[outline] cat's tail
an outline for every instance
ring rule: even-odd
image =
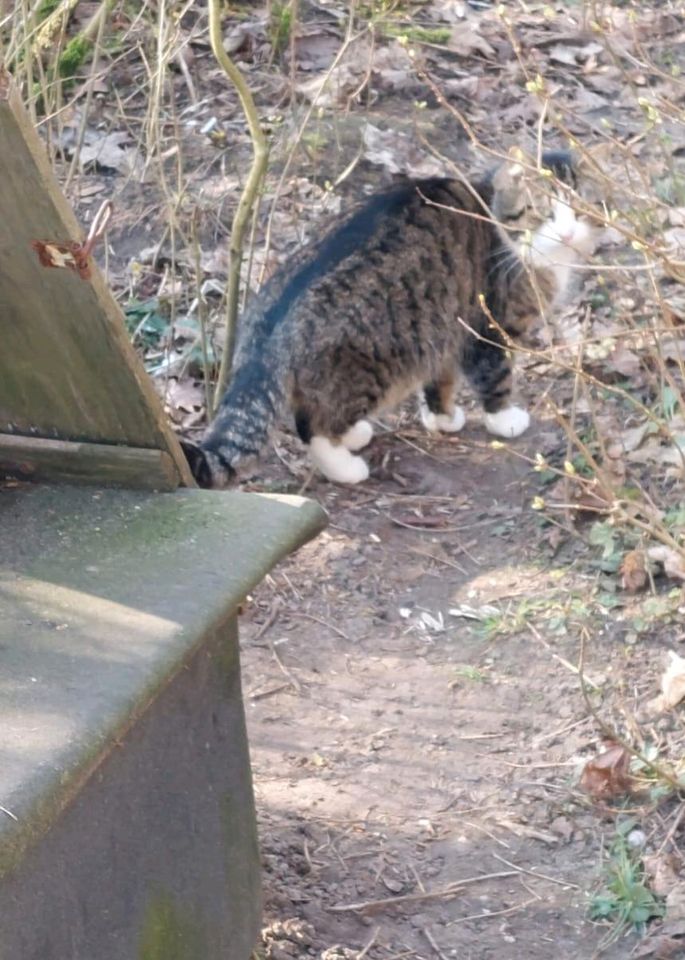
[[[277,363],[267,365],[272,358],[267,356],[263,359],[248,356],[237,368],[215,418],[199,445],[183,443],[184,450],[194,476],[199,485],[205,487],[224,487],[233,480],[239,463],[259,454],[267,442],[270,429],[275,420],[283,399],[282,377]]]

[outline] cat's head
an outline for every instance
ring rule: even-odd
[[[233,469],[225,465],[221,459],[215,454],[202,448],[199,444],[184,438],[179,438],[180,444],[195,480],[200,488],[223,488],[229,486],[235,479],[236,475]]]
[[[570,267],[589,256],[595,248],[600,232],[597,215],[592,215],[597,194],[586,172],[587,166],[584,160],[564,151],[543,152],[540,165],[519,151],[512,151],[511,158],[496,170],[492,179],[493,193],[491,209],[503,239],[528,263],[535,268],[548,270],[557,275],[558,285],[565,286]]]

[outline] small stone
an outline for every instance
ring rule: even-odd
[[[629,846],[635,849],[640,849],[644,847],[647,839],[645,833],[640,829],[634,829],[628,833],[626,840]]]
[[[569,842],[573,835],[573,825],[566,817],[557,817],[550,823],[550,828],[553,833],[562,837],[564,841]]]

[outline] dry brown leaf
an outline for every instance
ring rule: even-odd
[[[679,876],[679,861],[673,854],[658,853],[643,857],[643,865],[650,882],[650,888],[655,895],[665,897],[669,894],[674,887],[682,882]]]
[[[553,62],[573,66],[577,66],[577,60],[578,48],[569,46],[564,44],[557,44],[549,49],[549,59]]]
[[[671,226],[685,227],[685,207],[680,206],[668,208],[668,221]]]
[[[667,253],[669,257],[680,262],[685,258],[685,227],[681,226],[677,226],[664,231],[663,238],[667,244]]]
[[[418,178],[446,175],[446,169],[444,164],[428,154],[426,150],[418,145],[405,133],[395,129],[383,130],[371,124],[367,124],[363,131],[364,151],[364,158],[371,163],[385,167],[392,174],[402,173]]]
[[[678,364],[685,362],[685,340],[669,336],[663,336],[662,341],[659,345],[659,351],[663,360],[670,360]],[[683,315],[674,313],[670,303],[664,303],[664,307],[670,323],[683,324]]]
[[[664,269],[667,275],[680,283],[685,282],[685,227],[671,227],[670,231],[665,229],[663,237],[667,245],[666,250],[666,254],[668,261],[663,264]]]
[[[141,173],[142,161],[138,153],[133,146],[122,146],[130,140],[128,132],[112,132],[101,136],[86,136],[85,141],[79,152],[79,161],[85,167],[93,163],[99,168],[115,171],[128,175]]]
[[[685,937],[685,922],[681,921],[673,924],[666,922],[659,928],[659,935],[648,937],[631,955],[636,958],[652,958],[652,960],[682,960],[685,948],[685,941],[681,938]]]
[[[396,40],[379,48],[374,51],[372,72],[374,79],[383,88],[397,92],[410,89],[417,83],[411,60],[406,48]]]
[[[622,344],[618,344],[606,361],[606,366],[611,370],[618,373],[623,377],[632,379],[638,375],[642,366],[642,362],[639,356],[633,351]]]
[[[617,744],[612,744],[595,758],[586,764],[580,777],[580,786],[595,799],[605,800],[619,796],[631,791],[632,779],[629,773],[631,754],[625,747]]]
[[[685,882],[681,880],[668,893],[666,899],[666,916],[669,920],[677,922],[685,920]]]
[[[341,39],[337,34],[318,28],[309,28],[301,26],[294,41],[295,55],[298,67],[304,71],[318,71],[327,68],[333,61],[341,45]]]
[[[600,110],[608,110],[611,106],[607,98],[584,87],[579,87],[575,96],[575,102],[577,107],[584,112]]]
[[[664,545],[660,545],[649,548],[647,555],[650,560],[663,565],[664,573],[669,577],[685,581],[685,556],[673,549]]]
[[[485,38],[479,34],[477,22],[465,21],[454,27],[447,45],[450,50],[460,56],[469,57],[475,53],[479,53],[486,58],[494,58],[496,54],[494,49]]]
[[[626,455],[628,461],[634,463],[655,463],[663,466],[679,468],[673,473],[682,474],[683,454],[675,444],[667,445],[663,443],[656,437],[652,437],[638,449],[632,451]]]
[[[661,713],[676,706],[685,696],[685,660],[673,651],[669,651],[669,663],[661,679],[661,685],[662,693],[647,704],[648,711],[653,714]]]
[[[622,448],[626,452],[630,452],[640,447],[646,435],[652,432],[656,429],[650,421],[646,422],[636,427],[630,428],[622,432],[621,437]]]
[[[371,45],[367,38],[362,37],[351,43],[342,58],[334,68],[314,73],[309,79],[296,83],[295,90],[308,101],[314,102],[321,107],[331,107],[344,100],[359,88],[360,81],[370,64],[371,54]]]
[[[435,0],[429,6],[427,11],[433,20],[451,23],[457,23],[467,17],[469,10],[465,0]]]
[[[167,414],[175,423],[180,424],[185,428],[195,426],[201,422],[205,413],[205,396],[203,384],[190,378],[179,381],[172,377],[165,384],[159,383],[158,388],[162,393]]]
[[[444,93],[448,97],[460,96],[471,101],[480,99],[483,92],[487,89],[486,84],[483,78],[476,75],[473,75],[461,78],[450,78],[444,81],[442,88]]]
[[[646,567],[646,559],[644,551],[639,549],[634,549],[625,554],[621,566],[620,571],[622,578],[622,588],[631,593],[635,593],[644,588],[648,580],[648,575]]]

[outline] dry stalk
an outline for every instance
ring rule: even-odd
[[[462,892],[464,887],[480,882],[492,879],[504,878],[516,875],[519,871],[518,867],[513,871],[501,871],[463,879],[452,883],[438,890],[359,902],[350,904],[335,905],[327,908],[330,913],[364,912],[404,903],[435,900],[440,899],[450,899]]]
[[[200,340],[202,356],[205,399],[207,413],[208,417],[213,409],[213,398],[210,365],[209,361],[207,331],[207,306],[202,288],[202,281],[201,252],[198,231],[199,212],[196,206],[191,221],[191,252],[193,261],[195,276],[198,321],[200,332]]]
[[[355,1],[351,5],[348,22],[348,26],[344,40],[334,59],[323,78],[320,87],[309,106],[299,127],[285,161],[283,169],[276,185],[267,221],[265,241],[265,263],[270,247],[273,221],[279,199],[287,176],[290,171],[296,152],[301,142],[312,115],[318,104],[318,100],[343,57],[352,44],[367,32],[368,26],[356,34],[353,33],[355,8]],[[259,281],[260,286],[264,278],[264,266],[260,272]]]
[[[507,866],[512,868],[517,873],[521,873],[565,887],[575,889],[582,889],[580,886],[572,882],[548,875],[543,873],[519,866],[509,861],[497,853],[493,853],[492,856],[499,861]]]
[[[446,926],[451,926],[467,922],[492,919],[518,912],[524,909],[531,904],[540,900],[539,896],[533,896],[527,900],[508,908],[487,913],[473,914],[450,921]]]
[[[585,648],[587,637],[587,628],[581,628],[580,635],[580,646],[578,672],[581,693],[587,709],[592,716],[605,739],[619,745],[631,755],[640,760],[647,768],[651,768],[663,781],[667,783],[677,792],[682,791],[683,785],[673,773],[632,745],[601,717],[591,701],[588,691],[584,669],[585,659]]]
[[[237,92],[248,124],[253,150],[253,162],[241,195],[232,225],[229,249],[229,272],[226,296],[225,341],[214,397],[215,409],[223,396],[229,381],[237,330],[238,305],[244,234],[267,168],[268,156],[267,140],[261,127],[257,110],[250,90],[241,73],[224,50],[221,28],[221,6],[219,0],[210,0],[208,6],[211,48],[217,61]]]
[[[447,960],[446,956],[437,943],[432,933],[428,927],[424,927],[422,932],[428,941],[430,945],[440,960]]]
[[[102,4],[82,33],[82,36],[91,36],[91,30],[95,29],[93,55],[90,71],[91,81],[97,75],[99,67],[99,59],[102,47],[103,36],[109,10],[112,5],[112,0]],[[67,194],[79,166],[80,155],[86,132],[88,119],[93,96],[93,82],[87,84],[85,104],[83,108],[77,141],[64,185],[64,189]]]

